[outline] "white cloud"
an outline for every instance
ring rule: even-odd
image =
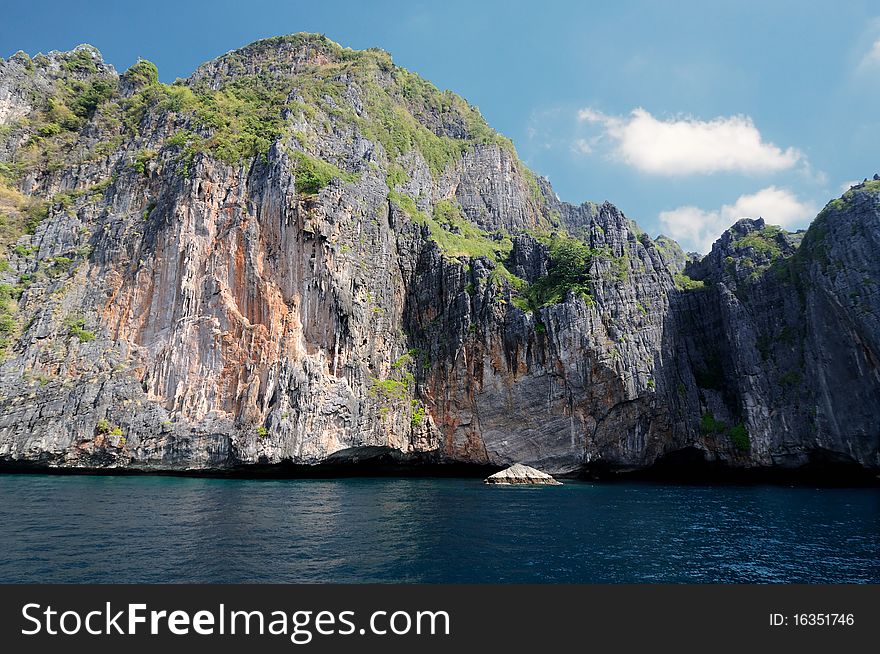
[[[840,186],[840,192],[843,193],[847,192],[851,187],[861,183],[861,181],[857,180],[851,180],[853,181],[848,181],[844,183]]]
[[[799,200],[791,191],[774,186],[770,186],[750,195],[741,195],[733,205],[724,205],[718,210],[706,210],[693,206],[684,206],[659,213],[659,220],[666,234],[679,241],[687,249],[705,253],[709,251],[713,242],[730,226],[739,219],[745,217],[754,218],[763,217],[767,223],[791,229],[805,225],[817,213],[817,207],[810,203]]]
[[[636,108],[627,117],[609,116],[588,107],[577,112],[579,121],[601,125],[605,133],[615,144],[612,156],[646,173],[670,176],[722,172],[764,173],[790,169],[803,157],[796,148],[781,149],[772,143],[765,142],[749,116],[738,115],[703,121],[693,118],[680,118],[669,120],[659,120],[643,108]]]
[[[578,154],[590,154],[593,150],[592,146],[588,140],[582,138],[578,138],[573,141],[571,147],[572,151]]]
[[[873,43],[873,44],[870,50],[865,54],[860,63],[860,67],[864,68],[876,66],[880,65],[880,38]]]
[[[600,112],[596,111],[588,107],[578,111],[578,120],[584,122],[606,122],[610,117]]]

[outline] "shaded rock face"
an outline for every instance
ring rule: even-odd
[[[678,310],[699,393],[715,419],[728,425],[712,430],[717,435],[729,434],[729,425],[741,424],[750,436],[749,460],[759,465],[792,467],[815,462],[830,462],[877,467],[880,442],[878,339],[876,278],[880,271],[876,258],[880,225],[880,184],[860,185],[828,205],[804,234],[787,234],[759,220],[743,220],[727,231],[703,261],[690,267],[692,274],[708,281],[708,289],[692,293]]]
[[[486,478],[484,483],[492,485],[562,485],[557,481],[551,476],[534,468],[517,463]]]
[[[788,234],[749,219],[733,226],[701,261],[688,256],[669,238],[650,239],[610,203],[570,206],[522,165],[509,143],[489,129],[472,107],[392,65],[385,52],[346,50],[318,36],[298,35],[260,42],[207,63],[181,84],[164,88],[133,69],[120,77],[91,47],[32,59],[20,53],[0,64],[0,156],[5,214],[29,228],[8,241],[0,269],[4,306],[0,324],[0,461],[11,466],[209,470],[283,463],[311,464],[381,450],[399,452],[399,460],[500,465],[521,461],[552,473],[643,468],[683,450],[735,467],[804,465],[819,460],[879,468],[880,402],[877,241],[880,237],[880,188],[868,181],[829,205],[805,234]],[[580,253],[577,285],[568,278],[545,298],[532,291],[557,283],[567,246]],[[254,128],[247,117],[274,101],[278,109],[261,118],[273,129]]]
[[[432,366],[425,372],[424,393],[434,421],[442,435],[445,455],[485,462],[524,461],[553,472],[574,472],[590,461],[608,461],[612,464],[647,465],[668,445],[668,409],[656,398],[657,372],[664,362],[664,320],[674,286],[654,247],[633,237],[622,214],[607,204],[587,236],[590,247],[609,249],[612,258],[593,258],[589,274],[594,280],[592,302],[570,295],[565,302],[527,313],[514,306],[509,288],[497,289],[478,264],[467,270],[433,252],[422,260],[408,298],[405,328],[415,346],[428,354]],[[542,261],[526,276],[533,276],[548,266],[545,246],[527,237],[515,239],[510,261]],[[613,267],[625,265],[623,272]]]

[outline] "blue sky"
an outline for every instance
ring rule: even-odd
[[[199,63],[259,38],[298,31],[317,31],[351,48],[381,47],[392,53],[396,62],[475,103],[494,127],[512,138],[525,163],[550,179],[561,198],[571,202],[611,200],[651,233],[670,232],[690,248],[704,251],[721,230],[742,215],[757,214],[792,229],[806,226],[817,210],[847,183],[880,172],[880,6],[875,2],[715,2],[614,2],[407,2],[192,2],[152,0],[145,2],[52,2],[6,4],[0,24],[0,55],[67,49],[85,41],[94,45],[121,71],[141,57],[155,61],[164,82],[189,74]]]

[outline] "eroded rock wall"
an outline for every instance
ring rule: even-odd
[[[0,159],[20,174],[8,177],[9,198],[45,202],[45,217],[10,248],[0,276],[14,299],[11,334],[0,369],[0,462],[64,467],[220,470],[258,464],[313,464],[381,449],[410,460],[498,465],[523,462],[553,473],[644,468],[684,451],[734,467],[799,466],[820,459],[880,468],[880,341],[877,247],[880,236],[880,188],[869,182],[828,207],[805,235],[769,230],[761,220],[737,222],[699,262],[664,236],[654,241],[610,203],[575,206],[559,201],[546,180],[535,180],[504,141],[494,136],[451,94],[427,105],[425,88],[381,57],[368,78],[347,65],[359,55],[311,38],[263,42],[212,61],[153,104],[134,75],[120,77],[89,48],[92,63],[58,52],[38,62],[21,54],[0,65]],[[282,130],[262,154],[231,163],[210,149],[217,133],[178,106],[190,88],[201,94],[225,88],[238,75],[287,80]],[[564,232],[591,252],[583,272],[590,293],[567,291],[543,305],[524,305],[528,287],[548,278],[556,265],[546,236]],[[33,138],[48,95],[98,79],[117,90],[66,132]],[[383,120],[400,120],[414,141],[407,150],[368,120],[384,87],[394,103]],[[326,77],[321,92],[310,90],[317,69]],[[317,184],[323,165],[335,172]]]

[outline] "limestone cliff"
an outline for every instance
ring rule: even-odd
[[[270,464],[319,464],[390,451],[396,461],[501,465],[520,461],[554,473],[641,468],[682,455],[738,468],[803,465],[820,459],[880,469],[880,262],[880,182],[866,182],[828,205],[805,234],[789,234],[755,220],[740,221],[698,262],[665,236],[653,241],[611,204],[570,206],[520,162],[511,143],[488,127],[476,109],[398,66],[381,50],[352,51],[314,34],[264,40],[222,56],[172,85],[159,84],[155,67],[143,60],[120,76],[91,46],[31,58],[21,52],[0,64],[0,408],[0,463],[11,466],[223,471]]]

